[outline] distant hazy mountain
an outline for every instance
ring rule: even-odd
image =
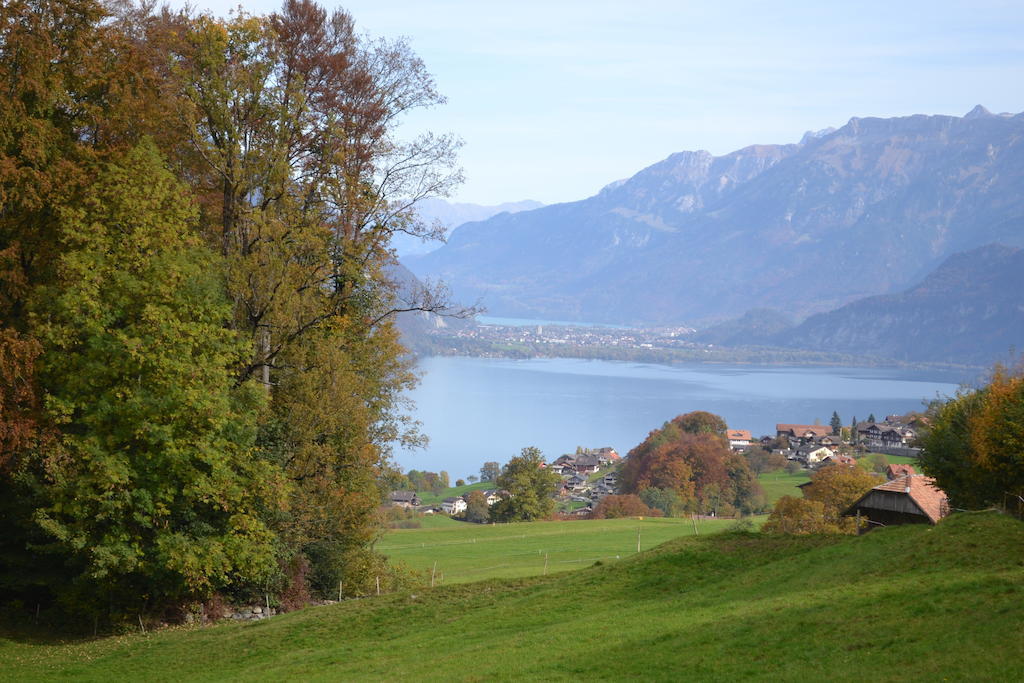
[[[542,203],[530,200],[504,203],[496,206],[487,206],[468,203],[450,203],[442,199],[431,198],[420,201],[416,206],[419,216],[429,223],[438,222],[445,227],[448,235],[457,227],[468,222],[485,220],[495,215],[505,212],[514,213],[542,207]],[[439,242],[426,242],[404,234],[400,234],[392,241],[400,257],[415,254],[425,254],[438,248],[443,244]]]
[[[708,344],[727,346],[751,346],[776,344],[778,337],[794,327],[793,319],[780,311],[769,309],[755,309],[748,312],[739,318],[725,321],[699,331],[691,337],[695,341]]]
[[[702,151],[677,153],[586,200],[514,214],[502,214],[457,228],[443,248],[406,261],[417,275],[445,278],[459,300],[474,301],[481,297],[492,315],[618,323],[668,323],[731,318],[755,308],[772,308],[798,319],[866,296],[899,290],[920,279],[951,254],[994,242],[1024,247],[1024,115],[993,115],[979,106],[965,117],[939,116],[852,119],[843,127],[807,135],[799,144],[751,146],[720,157]]]
[[[1024,249],[990,245],[950,257],[919,284],[902,293],[864,298],[828,313],[811,316],[800,325],[777,336],[776,342],[792,347],[870,355],[901,360],[987,364],[1009,360],[1010,350],[1024,351]]]

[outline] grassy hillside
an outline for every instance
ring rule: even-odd
[[[494,488],[495,484],[492,482],[477,482],[479,483],[469,484],[447,488],[435,493],[429,491],[419,492],[418,495],[423,504],[428,505],[439,505],[445,498],[452,497],[460,497],[468,493],[473,490],[484,490]]]
[[[378,545],[377,549],[395,562],[426,572],[432,571],[436,561],[438,574],[447,585],[492,578],[511,578],[543,574],[546,566],[550,574],[584,567],[598,560],[613,561],[636,554],[638,530],[642,549],[647,549],[671,539],[694,535],[694,524],[700,534],[724,531],[735,523],[731,520],[703,520],[651,518],[522,523],[493,525],[479,525],[456,521],[444,516],[437,515],[424,517],[424,529],[391,530]]]
[[[4,678],[104,680],[150,678],[202,680],[237,679],[380,679],[463,680],[573,679],[722,680],[761,678],[776,680],[1022,680],[1024,666],[1024,523],[991,513],[957,515],[936,527],[912,526],[883,529],[861,537],[773,537],[747,533],[730,533],[679,539],[639,556],[562,575],[449,586],[307,610],[264,621],[63,644],[41,643],[15,637],[0,641]]]

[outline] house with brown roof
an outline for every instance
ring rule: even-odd
[[[389,495],[389,501],[393,506],[407,509],[419,506],[421,502],[416,492],[410,491],[392,491]]]
[[[871,526],[885,526],[912,523],[924,523],[935,524],[949,513],[948,498],[942,490],[936,487],[933,479],[924,475],[916,474],[907,474],[873,488],[842,513],[847,516],[857,515],[868,519]]]
[[[816,438],[824,437],[831,434],[831,427],[827,425],[805,425],[780,423],[776,425],[777,433],[777,437],[785,436],[792,442],[795,440],[800,443],[812,441]]]
[[[856,466],[857,462],[856,459],[850,456],[833,452],[821,458],[820,466],[833,465]]]
[[[752,442],[752,436],[750,430],[728,430],[726,434],[731,448],[735,450],[746,448],[750,446]]]

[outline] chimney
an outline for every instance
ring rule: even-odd
[[[907,476],[906,474],[905,489],[905,493],[909,494],[911,491],[911,480],[913,475],[908,474]]]

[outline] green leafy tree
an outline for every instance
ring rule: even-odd
[[[49,411],[60,432],[59,446],[45,456],[46,502],[37,512],[38,523],[53,539],[50,549],[64,555],[75,569],[79,597],[123,601],[198,598],[237,582],[266,580],[276,569],[275,536],[260,514],[264,508],[281,506],[287,489],[278,469],[254,456],[255,422],[262,396],[248,384],[236,387],[229,371],[245,352],[238,336],[222,326],[230,311],[217,276],[217,260],[190,233],[195,214],[182,186],[169,174],[152,144],[144,144],[129,153],[122,163],[104,165],[79,201],[58,213],[63,251],[57,267],[60,285],[40,290],[35,307],[45,351],[40,360],[40,375]]]
[[[695,509],[695,500],[687,500],[682,498],[676,489],[652,488],[643,489],[638,496],[649,507],[659,510],[666,517],[673,517],[681,515],[690,510]]]
[[[830,420],[830,424],[833,436],[839,436],[842,428],[842,422],[840,417],[836,411],[834,411]]]
[[[484,463],[480,470],[480,482],[495,482],[502,471],[499,462],[489,461]]]
[[[478,523],[483,523],[488,521],[490,516],[490,510],[487,504],[486,499],[482,491],[475,490],[470,492],[467,498],[467,508],[465,512],[465,517],[467,521]]]
[[[510,493],[491,508],[491,517],[496,521],[506,522],[515,521],[526,521],[548,518],[554,512],[555,504],[553,496],[562,481],[558,475],[544,466],[544,460],[541,451],[534,447],[527,447],[522,449],[521,455],[511,459],[504,467],[496,482],[497,486]]]
[[[882,482],[878,477],[856,466],[838,465],[829,465],[815,471],[811,476],[811,483],[803,489],[805,498],[820,502],[824,505],[824,513],[829,523],[842,527],[842,513],[872,488]]]
[[[923,449],[917,461],[924,472],[935,478],[936,483],[948,496],[953,507],[976,509],[995,505],[1019,512],[1024,511],[1024,451],[1020,448],[1024,440],[1024,369],[1013,372],[997,366],[989,384],[977,390],[963,390],[949,400],[932,402],[927,415],[930,424],[921,441]]]

